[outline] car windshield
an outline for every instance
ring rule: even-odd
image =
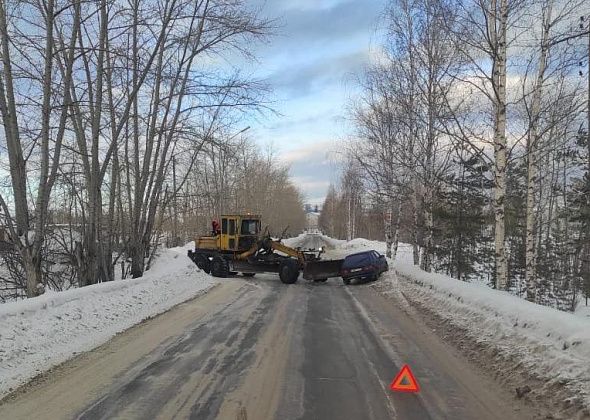
[[[358,266],[362,265],[367,264],[371,261],[371,257],[370,253],[364,253],[360,254],[353,255],[346,257],[346,258],[343,264],[343,268]]]

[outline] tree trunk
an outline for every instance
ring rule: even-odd
[[[130,273],[133,278],[137,278],[142,276],[144,271],[145,261],[145,248],[142,241],[133,241],[129,248],[129,255],[131,259],[131,269]]]
[[[549,46],[548,42],[552,9],[552,0],[549,0],[543,21],[543,29],[541,51],[538,72],[532,99],[530,125],[527,148],[527,193],[526,218],[526,299],[530,301],[535,301],[537,285],[536,273],[537,249],[535,245],[536,209],[536,204],[535,199],[537,179],[537,149],[539,141],[539,126],[541,101]]]
[[[494,44],[497,49],[494,57],[493,70],[493,86],[495,91],[494,104],[495,117],[494,126],[494,198],[493,203],[495,218],[495,272],[496,276],[495,283],[496,289],[505,290],[508,284],[507,259],[505,245],[505,207],[507,152],[506,135],[506,57],[507,50],[506,39],[508,6],[506,0],[500,0],[500,6],[498,11],[496,0],[492,0],[493,19],[488,20],[490,26],[500,25],[497,29],[493,27],[489,32],[494,34]]]
[[[23,263],[26,275],[27,297],[33,297],[38,296],[44,292],[42,279],[41,260],[41,255],[39,251],[36,252],[31,246],[21,254],[23,257]]]
[[[424,209],[425,233],[425,237],[422,256],[422,269],[427,272],[431,272],[432,268],[433,242],[433,232],[434,226],[432,206],[433,195],[431,186],[428,186],[425,195]]]
[[[384,221],[385,219],[385,228],[386,250],[386,258],[392,258],[392,246],[394,238],[393,210],[394,205],[393,201],[394,201],[392,197],[390,197],[385,216]]]
[[[401,218],[402,204],[401,198],[398,202],[395,225],[393,243],[393,253],[392,257],[395,261],[397,255],[399,242],[399,234]]]
[[[419,237],[418,230],[419,232],[419,225],[418,204],[419,202],[417,181],[413,180],[413,184],[412,201],[413,219],[412,234],[413,264],[419,267],[420,261],[420,251],[418,243]]]
[[[582,250],[582,255],[580,267],[580,272],[584,282],[584,284],[590,285],[590,71],[587,71],[588,92],[587,105],[587,140],[587,154],[586,185],[586,195],[585,212],[583,216],[585,219],[585,246]],[[588,45],[588,56],[590,61],[590,24],[589,22]],[[588,294],[586,294],[586,306],[588,303]],[[588,289],[586,289],[586,293],[588,293]]]

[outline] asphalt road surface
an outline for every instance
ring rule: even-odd
[[[345,286],[335,278],[319,285],[301,280],[295,285],[283,285],[274,275],[258,275],[251,279],[235,278],[225,280],[206,295],[185,303],[118,336],[97,350],[82,355],[35,380],[0,405],[0,419],[183,419],[276,420],[291,419],[524,419],[532,417],[512,396],[461,358],[454,349],[439,339],[421,321],[417,314],[378,293],[373,285]],[[419,394],[395,393],[389,390],[390,382],[405,362],[410,365],[421,387]]]

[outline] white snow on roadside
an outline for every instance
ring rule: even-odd
[[[425,272],[407,262],[399,262],[395,266],[400,285],[404,288],[404,293],[412,300],[427,303],[428,307],[440,316],[466,332],[477,342],[492,346],[515,364],[520,364],[537,377],[547,379],[547,385],[556,384],[564,385],[583,398],[585,406],[590,406],[590,385],[588,381],[590,377],[590,319],[529,302],[505,292],[497,291],[480,285],[461,282],[443,275]]]
[[[441,274],[428,273],[413,265],[410,245],[400,244],[398,258],[389,264],[396,270],[389,274],[391,287],[398,287],[405,297],[412,301],[420,303],[467,334],[471,340],[495,349],[506,362],[504,369],[517,368],[544,381],[545,392],[559,393],[559,387],[563,388],[563,401],[576,402],[580,406],[590,407],[590,316],[590,311],[580,305],[576,314],[569,313],[529,302],[506,292],[494,290],[480,283],[466,283]],[[358,239],[340,244],[339,248],[350,253],[373,248],[381,253],[385,251],[385,243]]]
[[[0,398],[15,388],[42,372],[69,359],[79,353],[88,351],[106,342],[117,334],[148,318],[164,312],[174,306],[205,292],[216,284],[210,276],[200,271],[185,254],[191,243],[184,247],[163,250],[151,269],[141,278],[122,280],[59,292],[49,292],[39,297],[0,305]]]
[[[295,248],[300,247],[308,241],[310,236],[317,236],[325,243],[327,247],[332,248],[336,248],[347,242],[342,240],[335,239],[322,234],[316,233],[303,233],[295,237],[289,238],[282,240],[285,245]]]
[[[590,319],[590,304],[588,305],[585,304],[585,300],[583,298],[579,303],[576,309],[575,313],[577,316]]]

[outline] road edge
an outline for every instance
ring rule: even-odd
[[[0,407],[5,404],[17,398],[17,397],[36,385],[46,382],[50,376],[64,367],[64,366],[84,357],[102,347],[106,346],[121,335],[125,334],[130,330],[138,327],[171,311],[184,304],[193,300],[201,298],[222,284],[219,282],[215,282],[196,292],[197,293],[161,311],[150,315],[116,333],[106,340],[97,344],[93,347],[84,351],[74,354],[70,357],[56,364],[50,366],[46,369],[31,377],[23,380],[23,382],[14,388],[4,392],[0,391]]]
[[[413,315],[418,317],[442,340],[450,344],[464,357],[501,386],[512,391],[515,399],[524,403],[537,413],[544,418],[559,419],[585,419],[590,418],[590,407],[583,404],[584,396],[577,394],[572,397],[572,389],[567,389],[565,383],[556,383],[548,385],[554,378],[540,376],[527,369],[525,362],[519,359],[517,354],[507,355],[501,348],[486,340],[479,340],[472,332],[454,322],[452,318],[447,317],[412,294],[412,289],[407,285],[426,287],[395,271],[392,275],[405,280],[392,279],[392,286],[398,287],[395,293],[386,293],[389,298],[400,299],[406,305]]]

